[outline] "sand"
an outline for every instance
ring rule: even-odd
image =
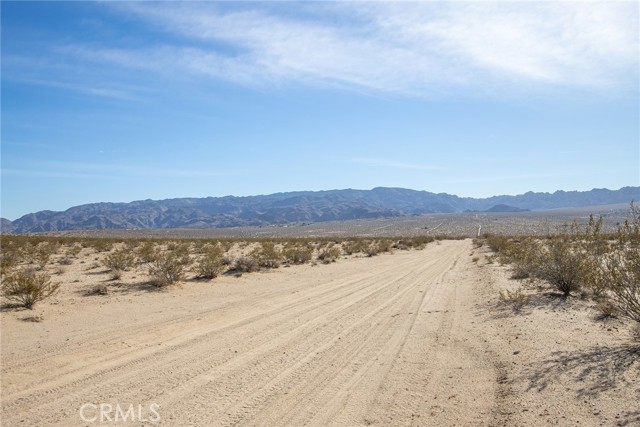
[[[224,276],[209,282],[191,281],[160,291],[134,285],[118,287],[105,296],[84,294],[87,289],[108,279],[107,273],[81,274],[77,282],[62,283],[63,291],[54,299],[38,304],[35,310],[11,310],[0,312],[2,371],[2,426],[90,426],[94,425],[237,426],[597,426],[640,425],[640,354],[629,324],[618,320],[600,321],[591,303],[575,298],[567,302],[532,290],[530,302],[519,314],[498,305],[498,290],[516,286],[505,267],[487,263],[478,249],[479,262],[473,262],[471,240],[434,242],[421,251],[398,252],[369,258],[342,259],[330,265],[296,266],[236,277]],[[113,422],[99,422],[104,413]],[[38,322],[24,320],[35,316],[43,318]]]

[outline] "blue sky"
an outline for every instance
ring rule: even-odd
[[[534,191],[581,190],[640,185],[639,22],[637,2],[309,2],[2,2],[2,216],[11,219],[43,209],[60,210],[90,202],[258,194],[286,191],[392,186],[478,197]]]

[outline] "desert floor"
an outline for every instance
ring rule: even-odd
[[[471,240],[433,242],[423,250],[345,259],[329,265],[295,266],[237,277],[223,276],[208,282],[189,281],[162,291],[133,285],[101,295],[85,295],[86,289],[108,280],[108,274],[94,273],[63,285],[63,291],[52,300],[40,303],[34,310],[6,310],[1,313],[2,426],[90,426],[94,425],[239,426],[640,426],[640,344],[634,340],[630,325],[619,320],[598,320],[596,310],[578,297],[565,301],[543,290],[530,290],[530,301],[519,314],[498,303],[499,290],[516,287],[506,267],[488,263],[482,249],[473,249]],[[98,409],[101,404],[136,409],[126,421],[99,422]]]

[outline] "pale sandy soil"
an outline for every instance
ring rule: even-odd
[[[2,371],[2,426],[91,426],[96,425],[238,426],[597,426],[640,425],[640,356],[628,325],[619,321],[599,322],[590,303],[576,299],[567,303],[533,291],[530,303],[519,315],[498,306],[498,290],[515,286],[504,267],[472,262],[472,242],[468,240],[433,243],[423,250],[344,260],[329,265],[297,266],[236,277],[224,276],[209,282],[189,282],[159,292],[142,285],[113,286],[108,296],[85,296],[83,291],[108,279],[102,268],[86,271],[90,258],[78,270],[78,282],[63,282],[63,291],[53,300],[39,304],[34,311],[14,310],[0,312]],[[136,406],[135,421],[104,423],[81,420],[82,404]],[[139,421],[156,417],[148,407],[158,404],[159,422]],[[123,279],[124,283],[138,283],[129,271]],[[23,320],[34,315],[44,318],[40,323]],[[85,418],[98,414],[86,407]]]

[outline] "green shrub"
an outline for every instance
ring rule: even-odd
[[[103,264],[112,271],[127,271],[133,267],[136,260],[134,255],[126,248],[124,248],[115,250],[107,255],[103,261]]]
[[[293,264],[304,264],[312,260],[313,253],[313,249],[308,245],[299,246],[287,247],[283,252],[283,256],[286,261]]]
[[[251,255],[257,262],[260,267],[267,268],[277,268],[280,266],[283,256],[281,251],[276,248],[274,242],[262,242],[259,248],[257,248],[253,251],[252,251]]]
[[[316,258],[321,261],[325,264],[328,264],[336,261],[342,254],[341,250],[338,246],[333,246],[321,250]]]
[[[610,302],[619,314],[640,323],[640,209],[632,204],[630,214],[631,218],[620,227],[616,236],[616,244],[608,254],[604,256],[600,273],[603,280],[608,280],[609,284],[607,295]]]
[[[2,290],[5,297],[10,301],[16,302],[22,306],[31,310],[36,303],[45,299],[51,296],[57,292],[59,288],[59,284],[52,284],[49,274],[43,273],[39,273],[27,270],[28,271],[17,271],[3,278],[3,285]]]
[[[348,240],[350,241],[343,242],[342,247],[346,255],[352,255],[356,253],[364,252],[365,244],[362,240]]]
[[[584,281],[584,268],[586,265],[584,254],[578,249],[569,235],[564,234],[552,237],[546,246],[546,250],[540,251],[533,267],[533,271],[536,278],[549,282],[553,286],[565,296],[569,296],[571,292],[580,290]]]
[[[212,279],[218,276],[223,271],[224,267],[223,259],[224,253],[223,249],[218,245],[206,244],[199,249],[203,253],[202,257],[196,265],[195,269],[198,277],[206,279]]]
[[[157,255],[156,246],[152,241],[146,241],[137,247],[137,251],[138,257],[141,261],[145,263],[149,263],[153,261]]]
[[[184,279],[186,268],[190,265],[190,260],[188,256],[181,256],[169,251],[164,253],[157,255],[153,261],[149,264],[149,273],[152,277],[151,283],[158,287],[165,287],[180,281]]]

